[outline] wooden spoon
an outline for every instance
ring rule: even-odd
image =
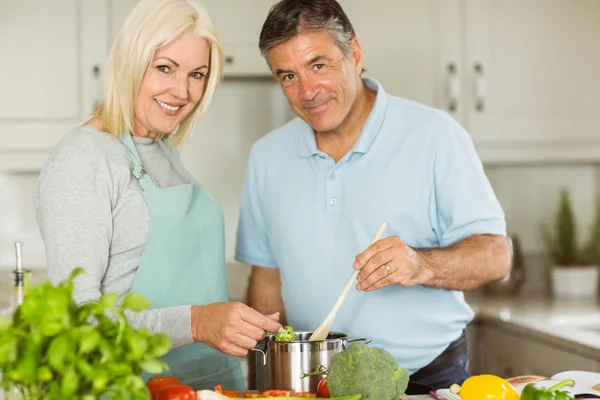
[[[309,339],[309,341],[317,341],[326,339],[330,331],[332,325],[337,313],[338,312],[350,289],[357,279],[357,278],[361,270],[355,270],[343,290],[333,308],[322,323],[312,334]],[[380,226],[377,232],[373,238],[370,244],[371,245],[377,241],[387,226],[384,221]]]

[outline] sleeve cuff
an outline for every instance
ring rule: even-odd
[[[162,310],[161,321],[162,319],[162,327],[161,331],[171,339],[172,344],[172,348],[176,348],[194,343],[191,327],[191,305],[186,305],[184,306],[170,307]]]
[[[476,223],[470,224],[448,233],[444,235],[440,245],[443,247],[449,246],[465,239],[470,236],[474,235],[493,234],[502,236],[506,236],[506,227],[504,223],[487,221],[479,221]]]
[[[272,261],[261,259],[254,257],[241,253],[236,253],[234,257],[235,260],[243,264],[273,269],[279,269],[278,265]]]

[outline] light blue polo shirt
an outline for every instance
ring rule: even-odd
[[[434,248],[448,246],[474,234],[506,234],[504,214],[487,179],[468,133],[446,113],[414,102],[387,94],[377,81],[365,79],[364,83],[377,92],[376,102],[353,149],[337,163],[317,147],[312,128],[298,117],[257,141],[251,150],[237,235],[236,259],[242,263],[280,270],[283,298],[288,322],[297,330],[311,331],[317,328],[330,311],[353,271],[354,257],[366,249],[382,221],[388,225],[382,237],[397,235],[414,248]],[[352,338],[372,337],[372,345],[383,347],[396,357],[400,365],[412,373],[428,364],[459,336],[473,315],[461,292],[440,290],[420,286],[409,288],[393,285],[367,294],[352,288],[333,325],[333,330],[346,333]]]

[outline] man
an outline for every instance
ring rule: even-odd
[[[386,93],[376,80],[362,78],[362,50],[351,24],[339,4],[333,0],[282,0],[271,9],[262,29],[259,46],[297,117],[258,141],[251,151],[238,230],[236,260],[253,266],[248,295],[249,305],[265,315],[280,311],[284,319],[297,330],[315,330],[329,312],[355,268],[360,270],[357,286],[349,294],[332,327],[353,337],[372,337],[374,345],[386,348],[411,375],[411,380],[436,389],[461,382],[468,376],[465,328],[474,316],[461,291],[474,289],[505,276],[510,268],[504,215],[486,177],[467,132],[446,113]],[[382,221],[388,224],[383,238],[365,250]]]

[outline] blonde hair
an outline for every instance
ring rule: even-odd
[[[192,0],[140,0],[131,11],[115,38],[107,60],[106,77],[103,102],[95,112],[95,116],[103,120],[105,131],[118,138],[126,130],[133,133],[134,119],[134,109],[144,75],[152,60],[157,49],[167,44],[183,32],[189,30],[195,36],[207,39],[210,47],[210,62],[206,85],[201,99],[192,111],[180,124],[174,133],[167,134],[171,144],[175,146],[181,144],[188,133],[192,131],[199,116],[203,114],[209,106],[222,75],[223,55],[217,36],[216,30],[211,18],[204,6]]]

